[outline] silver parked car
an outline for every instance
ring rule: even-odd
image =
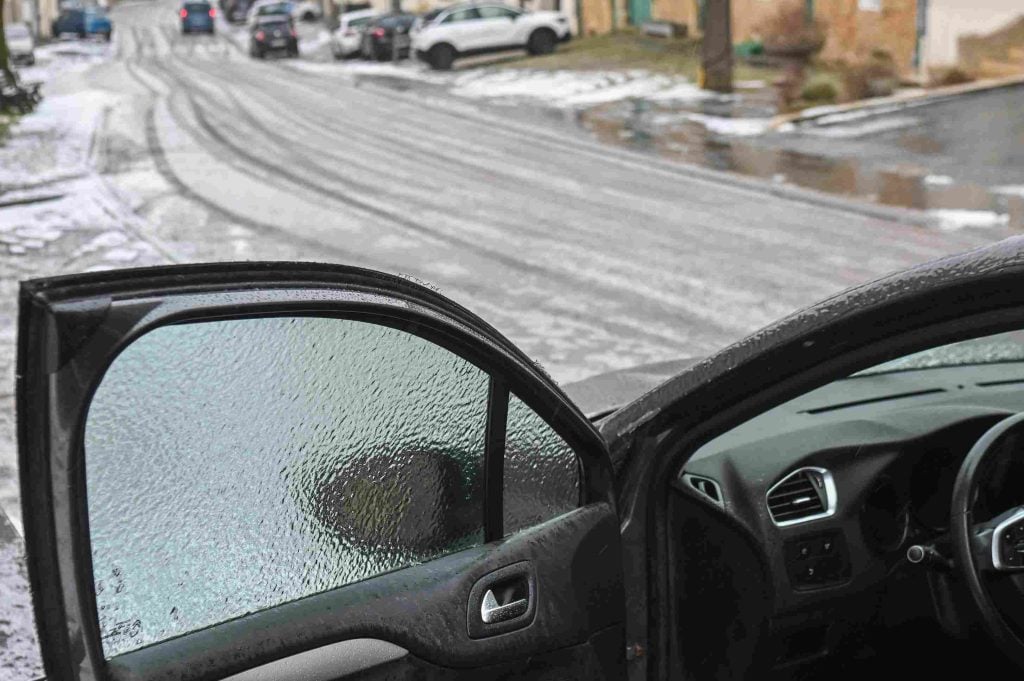
[[[34,51],[35,43],[30,27],[25,23],[13,23],[5,28],[5,36],[10,55],[11,61],[16,64],[34,65],[35,61]]]

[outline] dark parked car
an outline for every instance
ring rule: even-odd
[[[282,53],[290,57],[298,57],[298,37],[292,21],[289,16],[277,15],[267,15],[256,18],[250,30],[250,55],[263,60],[269,53]]]
[[[216,9],[208,2],[187,1],[183,4],[179,12],[181,20],[181,30],[183,34],[192,33],[203,33],[214,34]]]
[[[397,52],[398,59],[408,57],[410,50],[410,31],[416,19],[416,15],[402,13],[384,15],[378,18],[365,28],[361,42],[360,53],[363,58],[384,61],[391,60]]]
[[[113,29],[113,24],[102,7],[73,7],[61,11],[51,25],[52,35],[57,36],[64,34],[75,34],[82,38],[89,36],[101,36],[105,41],[110,41]]]

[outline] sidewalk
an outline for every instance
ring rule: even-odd
[[[6,265],[0,273],[0,409],[0,508],[20,532],[21,518],[16,473],[16,453],[14,419],[14,375],[18,280],[77,270],[91,270],[163,262],[163,257],[144,236],[145,226],[135,214],[128,198],[119,193],[96,170],[97,154],[96,131],[106,124],[109,110],[119,102],[119,97],[70,78],[63,80],[65,94],[46,96],[37,110],[18,121],[0,144],[0,254]],[[61,47],[41,53],[39,68],[26,70],[34,79],[47,81],[56,74],[74,74],[79,58],[60,56]]]

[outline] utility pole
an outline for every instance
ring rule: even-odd
[[[733,50],[731,28],[731,0],[705,0],[705,18],[703,30],[701,77],[700,87],[718,92],[728,93],[732,91]]]

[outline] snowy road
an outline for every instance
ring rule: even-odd
[[[254,61],[226,37],[180,36],[174,0],[125,3],[114,11],[116,45],[112,59],[52,80],[46,89],[50,114],[78,105],[97,126],[69,172],[54,158],[50,175],[19,192],[57,192],[41,203],[0,207],[0,341],[0,362],[6,381],[0,392],[0,508],[18,525],[12,394],[16,281],[30,276],[113,266],[234,259],[295,259],[343,262],[405,273],[431,283],[491,321],[563,382],[634,364],[708,353],[803,305],[895,269],[1004,237],[1006,229],[945,231],[773,194],[769,186],[722,182],[684,166],[599,145],[569,123],[386,79],[359,78],[342,65]],[[0,570],[0,672],[28,678],[39,668],[27,631],[27,597],[14,569]],[[0,562],[12,549],[10,530],[0,532]],[[0,200],[18,183],[0,172]]]
[[[992,232],[945,234],[779,199],[758,192],[695,179],[685,169],[596,145],[574,130],[548,126],[478,104],[355,80],[342,69],[299,70],[294,63],[253,61],[222,38],[180,36],[168,4],[126,6],[120,13],[120,57],[95,71],[95,86],[133,94],[132,105],[110,118],[100,144],[104,174],[120,189],[138,196],[154,242],[174,259],[295,258],[348,262],[407,273],[433,283],[496,324],[564,381],[599,371],[712,350],[816,298],[905,265],[998,238]]]

